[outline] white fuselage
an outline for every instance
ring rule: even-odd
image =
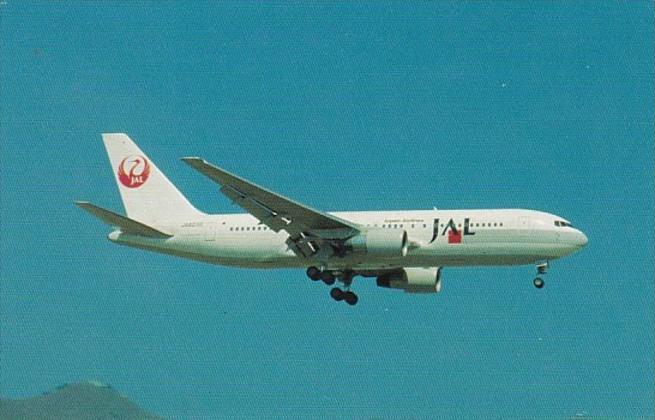
[[[560,224],[565,219],[548,213],[529,210],[434,210],[335,212],[330,214],[370,229],[376,228],[405,232],[413,245],[407,255],[385,256],[352,253],[342,257],[335,255],[319,255],[309,258],[298,257],[287,245],[288,234],[284,230],[275,232],[260,223],[258,219],[248,214],[207,215],[182,223],[159,222],[158,226],[172,234],[171,238],[159,239],[130,235],[115,231],[108,236],[110,240],[125,245],[216,264],[245,267],[270,268],[319,266],[331,269],[373,270],[400,267],[427,267],[530,264],[556,259],[577,251],[587,243],[587,238],[582,232],[569,225]]]

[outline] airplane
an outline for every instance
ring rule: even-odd
[[[520,265],[534,264],[538,272],[532,283],[540,290],[545,284],[541,276],[546,273],[551,261],[579,251],[589,242],[584,233],[560,216],[540,211],[517,209],[369,211],[328,212],[317,210],[267,189],[209,163],[198,157],[185,157],[181,160],[220,186],[219,191],[248,214],[207,214],[196,209],[129,137],[121,133],[104,133],[102,137],[126,212],[124,216],[85,201],[75,201],[77,205],[115,229],[107,236],[110,241],[122,245],[219,265],[252,268],[305,268],[308,278],[333,286],[338,280],[341,286],[330,289],[332,299],[355,305],[359,298],[351,289],[354,277],[375,278],[377,286],[413,293],[437,293],[441,291],[441,272],[443,267]]]

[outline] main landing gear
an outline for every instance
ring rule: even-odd
[[[333,287],[330,292],[330,296],[336,301],[340,301],[343,300],[350,305],[355,305],[358,301],[358,296],[351,291],[344,291],[337,287]]]
[[[547,262],[537,265],[537,276],[533,281],[534,286],[538,289],[539,289],[543,288],[545,284],[544,280],[539,276],[541,275],[545,275],[549,266],[548,267],[548,262]]]
[[[344,301],[350,305],[354,305],[358,302],[358,298],[356,294],[349,290],[350,286],[351,285],[355,274],[351,271],[335,272],[327,270],[322,270],[317,267],[312,266],[307,269],[307,276],[313,281],[322,281],[329,286],[334,285],[337,279],[344,284],[346,290],[343,290],[338,287],[331,288],[330,295],[335,301]]]
[[[318,268],[312,266],[307,269],[307,275],[312,281],[316,281],[321,280],[327,285],[333,285],[336,281],[334,274],[330,271],[322,271]]]

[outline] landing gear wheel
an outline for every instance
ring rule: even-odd
[[[320,276],[321,274],[320,270],[316,267],[312,266],[307,269],[306,273],[308,278],[309,278],[313,281],[315,281],[320,280]]]
[[[543,279],[539,277],[536,277],[533,281],[534,286],[538,289],[539,289],[543,288],[545,284]]]
[[[327,285],[332,285],[335,283],[336,279],[334,275],[331,272],[327,271],[323,271],[321,274],[321,280]]]
[[[330,296],[336,301],[340,301],[344,299],[344,293],[340,288],[336,287],[330,290]]]
[[[348,291],[343,294],[343,298],[348,304],[352,306],[358,303],[358,299],[357,295],[350,291]]]
[[[313,266],[308,268],[306,273],[309,278],[313,281],[317,281],[321,279],[321,272],[317,267]]]

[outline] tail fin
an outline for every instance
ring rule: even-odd
[[[102,136],[126,212],[128,217],[143,223],[156,226],[158,222],[180,222],[189,221],[204,214],[196,209],[126,134],[118,133],[106,133]]]

